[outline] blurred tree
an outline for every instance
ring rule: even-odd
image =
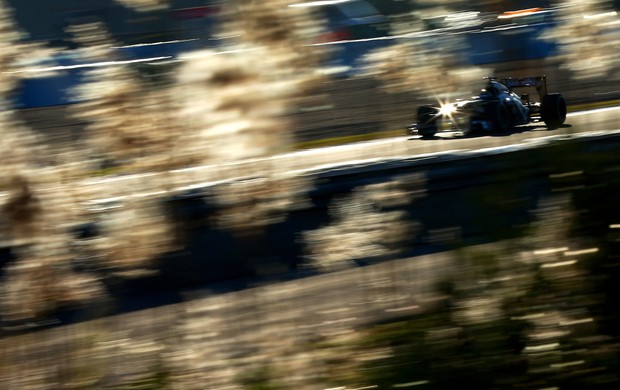
[[[72,107],[72,112],[75,116],[88,122],[85,143],[86,148],[92,151],[94,156],[117,165],[121,164],[128,171],[144,171],[188,165],[198,161],[196,156],[179,153],[174,153],[176,143],[183,138],[182,129],[171,118],[170,112],[174,110],[174,103],[165,85],[160,85],[153,82],[130,65],[120,62],[116,65],[95,67],[86,72],[86,82],[78,86],[74,91],[80,102]],[[100,62],[120,59],[118,53],[112,49],[114,43],[101,23],[89,23],[71,27],[71,31],[83,57]]]
[[[114,0],[123,5],[134,8],[139,11],[150,11],[164,9],[169,5],[169,0]]]
[[[478,67],[469,65],[461,59],[459,53],[463,50],[467,50],[466,44],[459,35],[417,35],[400,39],[395,44],[373,51],[365,57],[366,70],[365,74],[383,81],[386,90],[395,92],[414,91],[424,99],[468,95],[474,90],[479,88],[479,84],[482,78],[487,75],[487,71]],[[457,1],[415,1],[415,9],[421,19],[425,21],[422,29],[430,29],[452,27],[448,25],[444,26],[443,21],[446,15],[472,9],[471,2]]]
[[[488,72],[481,68],[461,64],[455,56],[450,54],[448,50],[436,50],[425,46],[424,40],[410,39],[402,43],[398,43],[372,52],[366,58],[367,66],[365,74],[377,78],[382,81],[387,90],[397,92],[414,91],[418,93],[421,98],[427,99],[440,97],[444,99],[455,96],[467,96],[480,86],[480,82]]]
[[[67,227],[82,220],[77,205],[79,190],[66,182],[71,182],[82,175],[83,165],[54,161],[50,149],[42,145],[37,137],[16,119],[10,101],[10,95],[22,74],[20,70],[24,56],[37,56],[38,46],[21,44],[19,30],[13,25],[10,11],[2,0],[0,4],[0,34],[4,48],[0,54],[0,107],[0,130],[3,136],[1,147],[2,171],[0,186],[6,192],[2,198],[0,213],[0,231],[2,244],[11,248],[16,259],[8,265],[2,283],[0,298],[0,307],[2,318],[12,320],[27,320],[52,312],[62,305],[70,305],[103,297],[103,291],[97,279],[88,275],[78,275],[69,268],[71,238]]]
[[[575,0],[559,1],[555,10],[556,26],[543,37],[559,44],[559,52],[557,57],[562,63],[562,67],[569,69],[576,80],[583,80],[602,79],[615,80],[619,77],[620,63],[619,51],[620,39],[620,30],[616,27],[619,21],[610,1],[598,0],[579,1]]]
[[[388,183],[368,185],[354,189],[351,194],[334,200],[330,205],[330,215],[333,221],[329,225],[315,230],[304,232],[303,239],[306,246],[308,265],[322,271],[332,271],[350,267],[356,264],[364,265],[370,262],[385,260],[405,250],[417,232],[417,225],[409,221],[405,212],[397,209],[414,200],[407,186],[413,186],[396,180]]]
[[[305,8],[288,7],[288,2],[281,0],[262,1],[237,0],[225,4],[223,11],[222,35],[236,37],[228,51],[220,52],[207,50],[187,55],[179,71],[174,94],[180,104],[179,119],[188,129],[183,144],[188,153],[201,153],[205,162],[215,164],[268,156],[291,150],[294,140],[287,114],[307,96],[312,87],[321,80],[320,64],[327,48],[308,45],[314,35],[322,29],[322,21],[317,19]],[[281,214],[298,196],[306,185],[297,178],[286,177],[284,168],[272,165],[262,166],[257,164],[252,175],[258,178],[234,184],[234,189],[224,186],[218,197],[223,203],[238,205],[229,210],[228,221],[237,226],[257,227],[274,217],[272,213]]]
[[[3,111],[0,124],[5,137],[3,158],[8,195],[3,201],[2,225],[4,242],[15,249],[18,260],[8,266],[3,285],[2,304],[7,318],[18,319],[35,318],[66,304],[87,302],[104,295],[100,279],[151,266],[150,260],[171,248],[172,235],[161,200],[182,186],[202,183],[209,178],[169,171],[209,163],[214,165],[256,157],[265,157],[291,148],[292,141],[286,116],[291,106],[319,77],[316,67],[321,49],[303,45],[307,36],[297,29],[319,29],[317,21],[281,1],[262,3],[239,1],[230,12],[239,12],[225,31],[244,31],[233,53],[200,52],[187,56],[179,68],[178,78],[165,78],[165,83],[153,83],[123,61],[90,69],[85,83],[75,90],[83,102],[72,107],[78,117],[87,121],[87,131],[72,152],[55,156],[38,146],[36,138],[10,121],[10,110]],[[263,179],[241,181],[219,194],[221,202],[229,206],[229,213],[222,223],[229,228],[256,228],[282,215],[303,190],[303,181],[281,175],[269,164],[255,165],[256,173]],[[114,43],[99,23],[88,23],[71,26],[80,53],[94,62],[103,63],[119,59],[112,48]],[[0,59],[4,81],[1,91],[6,95],[13,87],[16,74],[10,69],[19,57],[18,37],[7,12],[1,12],[0,30],[14,46],[8,46]],[[99,180],[84,180],[92,173],[94,156],[97,162],[114,162],[114,173],[147,173],[144,180],[122,180],[111,186]],[[86,221],[98,223],[95,233],[75,238],[75,227]],[[93,274],[77,271],[75,262],[87,262],[77,268],[98,271]],[[110,206],[109,199],[121,200]]]
[[[415,384],[433,389],[449,389],[459,386],[482,388],[569,388],[607,389],[616,388],[620,382],[617,371],[619,365],[617,340],[602,332],[597,314],[604,303],[593,288],[600,277],[587,272],[589,262],[601,255],[598,248],[581,248],[568,234],[576,216],[569,195],[558,195],[541,201],[536,211],[537,221],[533,224],[531,234],[516,241],[460,250],[456,253],[460,266],[449,282],[443,284],[442,292],[447,300],[441,309],[392,323],[377,325],[363,331],[358,343],[346,343],[348,356],[369,356],[352,367],[350,362],[343,363],[346,371],[333,366],[330,370],[340,376],[332,378],[342,384],[386,388]]]

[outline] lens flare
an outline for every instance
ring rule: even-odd
[[[457,109],[456,105],[452,104],[442,104],[444,103],[440,104],[439,113],[444,117],[451,117],[453,113],[455,113]]]

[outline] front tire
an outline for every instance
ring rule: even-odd
[[[434,137],[438,130],[437,121],[437,110],[435,107],[428,105],[424,105],[418,108],[416,117],[417,123],[417,129],[418,133],[424,138],[429,138]]]
[[[567,108],[565,99],[559,94],[548,94],[543,97],[541,104],[541,120],[545,123],[548,128],[553,129],[559,127],[565,122],[567,113]]]

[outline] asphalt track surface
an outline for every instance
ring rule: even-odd
[[[620,106],[613,106],[569,112],[565,124],[559,128],[550,130],[545,127],[544,123],[534,123],[516,127],[508,132],[487,134],[483,133],[473,136],[465,136],[457,131],[440,132],[434,138],[424,139],[419,136],[409,136],[395,137],[332,148],[331,151],[348,154],[353,158],[373,158],[403,156],[410,156],[455,150],[478,150],[488,148],[506,147],[511,145],[535,141],[540,141],[546,137],[569,137],[580,133],[617,131],[620,117]],[[339,153],[330,153],[330,147],[323,151],[313,151],[318,154],[331,155]],[[306,152],[310,154],[314,152]]]
[[[423,139],[418,136],[408,136],[404,127],[400,136],[333,146],[308,149],[262,158],[244,160],[232,163],[208,165],[176,170],[166,173],[182,186],[188,185],[203,186],[218,181],[260,176],[270,172],[283,173],[296,175],[308,171],[340,165],[365,163],[382,160],[426,156],[454,151],[470,151],[507,148],[520,144],[543,142],[547,139],[572,137],[581,134],[599,133],[603,134],[619,130],[620,116],[620,106],[612,106],[569,112],[566,123],[558,129],[549,130],[542,124],[534,123],[516,127],[509,132],[501,133],[482,134],[475,136],[464,136],[460,133],[450,131],[439,133],[432,139]],[[139,174],[92,179],[90,183],[110,185],[115,182],[125,181],[125,184],[134,183],[139,190],[144,183],[144,177],[151,174]]]

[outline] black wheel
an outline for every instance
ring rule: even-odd
[[[462,130],[462,132],[463,136],[468,137],[475,135],[480,132],[481,128],[480,122],[480,118],[474,117],[470,117],[466,127]]]
[[[542,98],[540,113],[541,111],[541,120],[546,124],[548,128],[556,128],[560,126],[565,122],[567,113],[567,108],[565,99],[559,94],[547,94]]]
[[[425,105],[420,107],[419,108],[416,116],[418,133],[424,138],[432,137],[436,134],[438,130],[437,123],[437,110],[434,106]]]
[[[459,106],[459,115],[455,117],[456,129],[460,130],[463,137],[469,137],[480,133],[484,128],[484,126],[486,115],[480,112],[481,107],[479,102],[469,102]]]
[[[513,127],[513,121],[509,110],[507,106],[502,100],[492,103],[487,106],[487,113],[488,117],[491,122],[492,130],[498,132],[505,132],[509,130]]]

